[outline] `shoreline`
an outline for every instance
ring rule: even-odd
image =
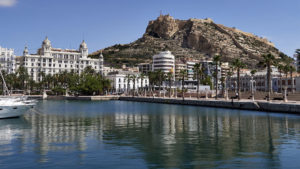
[[[226,100],[221,98],[217,100],[213,99],[204,99],[202,98],[198,100],[190,98],[186,98],[183,101],[182,98],[167,98],[169,97],[162,98],[154,97],[156,98],[150,97],[145,97],[111,96],[48,96],[47,100],[83,100],[90,101],[113,100],[129,101],[142,102],[156,103],[169,104],[185,105],[200,106],[206,107],[227,108],[232,109],[249,110],[271,112],[283,113],[296,114],[300,115],[300,102],[294,101],[285,102],[281,101],[273,101],[269,102],[264,100],[257,100],[253,102],[252,100]],[[42,99],[42,96],[28,96],[29,98],[36,99]]]

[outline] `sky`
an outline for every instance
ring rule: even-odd
[[[0,0],[0,46],[15,49],[16,55],[21,55],[25,45],[27,44],[30,53],[35,53],[47,35],[53,47],[60,48],[77,49],[83,38],[86,42],[90,53],[103,48],[111,46],[115,44],[121,44],[133,42],[143,35],[149,21],[157,18],[161,12],[164,14],[169,14],[176,19],[183,19],[196,18],[200,19],[209,18],[213,19],[215,23],[222,24],[229,27],[235,27],[243,31],[252,33],[261,37],[265,37],[275,44],[278,49],[288,55],[293,56],[295,49],[300,48],[300,0]]]

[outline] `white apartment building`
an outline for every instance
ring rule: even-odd
[[[180,81],[181,80],[180,73],[182,70],[186,70],[187,68],[186,64],[180,61],[176,61],[175,64],[175,79],[176,81]]]
[[[6,73],[11,74],[9,73],[14,73],[16,69],[15,66],[16,68],[16,55],[15,57],[14,51],[13,49],[3,48],[0,45],[0,69],[6,71]]]
[[[24,48],[22,64],[27,70],[32,79],[36,81],[41,80],[38,73],[43,72],[47,75],[49,74],[53,75],[62,72],[66,71],[70,72],[72,71],[80,74],[87,66],[91,66],[96,72],[103,73],[103,57],[102,52],[97,59],[88,58],[88,51],[87,44],[83,41],[80,45],[79,50],[71,49],[67,49],[53,48],[49,39],[47,37],[42,43],[42,48],[38,49],[37,54],[29,54],[27,47]]]
[[[194,61],[188,61],[186,62],[187,72],[187,79],[190,81],[194,80],[194,65],[197,63]]]
[[[127,76],[130,75],[130,76],[135,75],[135,77],[138,77],[135,80],[135,90],[137,90],[142,87],[146,89],[149,85],[149,79],[146,75],[143,79],[139,78],[140,77],[140,73],[125,71],[119,71],[110,73],[107,76],[107,78],[111,80],[111,85],[115,92],[122,93],[127,91],[127,89],[130,90],[134,88],[134,83],[132,79],[129,80],[129,87],[128,84],[128,80]]]
[[[170,53],[172,52],[168,51],[163,51],[158,54],[153,56],[152,70],[154,71],[161,70],[165,73],[172,72],[175,76],[175,56]]]

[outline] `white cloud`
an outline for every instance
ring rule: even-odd
[[[14,6],[17,2],[17,0],[0,0],[0,7],[10,7]]]

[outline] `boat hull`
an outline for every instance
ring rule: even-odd
[[[26,113],[32,106],[28,105],[23,105],[21,106],[0,106],[0,119],[6,118],[10,118],[19,117]]]

